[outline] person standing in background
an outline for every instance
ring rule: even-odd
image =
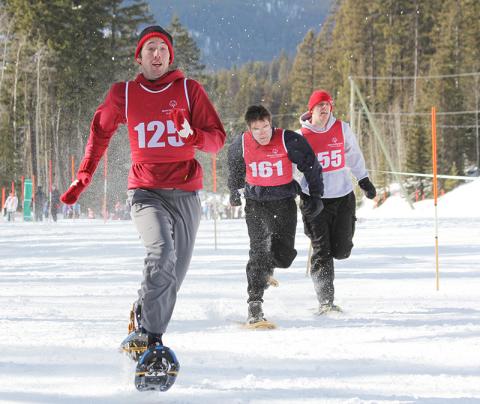
[[[34,210],[35,214],[35,221],[43,221],[43,214],[44,206],[46,201],[46,197],[42,187],[43,186],[39,185],[35,194],[35,206]]]
[[[7,218],[7,221],[11,221],[13,222],[15,221],[15,217],[18,206],[18,198],[14,192],[11,192],[7,198],[4,204],[3,209],[5,210]]]
[[[55,185],[52,186],[51,197],[51,215],[54,222],[57,222],[57,217],[58,211],[60,207],[60,195],[59,191]]]

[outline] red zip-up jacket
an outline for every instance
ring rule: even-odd
[[[128,179],[128,189],[143,188],[149,189],[172,188],[193,191],[201,189],[203,185],[203,176],[202,169],[198,161],[193,158],[185,160],[180,157],[178,162],[159,162],[149,163],[132,161]],[[120,82],[112,85],[104,101],[95,112],[91,125],[89,138],[86,146],[84,158],[78,170],[93,174],[111,139],[120,124],[126,124],[126,82]],[[216,153],[223,147],[226,137],[226,133],[215,109],[202,86],[194,80],[187,79],[184,86],[188,95],[189,105],[189,122],[195,134],[183,141],[205,152]],[[154,81],[149,81],[140,73],[135,79],[133,85],[140,85],[148,90],[160,93],[176,80],[185,80],[184,74],[179,70],[174,70]]]

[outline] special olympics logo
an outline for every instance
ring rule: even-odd
[[[177,104],[176,100],[172,100],[169,102],[169,106],[172,108],[174,108],[178,105]]]
[[[272,151],[273,154],[278,154],[278,149],[277,148],[273,148]]]
[[[333,143],[337,143],[337,138],[335,137],[332,138]]]

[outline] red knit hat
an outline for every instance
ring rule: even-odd
[[[321,102],[325,101],[329,102],[332,108],[333,108],[333,100],[331,96],[327,91],[323,90],[315,90],[310,97],[308,104],[308,108],[311,112],[315,105],[319,104]]]
[[[169,50],[170,55],[169,64],[172,64],[174,60],[173,39],[171,35],[160,26],[149,26],[140,33],[139,38],[135,52],[135,59],[139,57],[142,47],[146,41],[153,37],[158,37],[162,39],[166,44]]]

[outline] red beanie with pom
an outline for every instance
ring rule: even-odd
[[[311,112],[314,107],[314,106],[321,102],[325,101],[330,103],[330,104],[333,109],[333,100],[331,96],[327,91],[323,90],[315,90],[311,95],[308,104],[308,108]]]
[[[171,35],[160,26],[149,26],[140,33],[139,38],[135,52],[135,58],[139,58],[138,57],[144,44],[148,40],[153,37],[158,37],[162,39],[166,44],[169,50],[170,55],[169,64],[172,64],[174,60],[173,39]]]

